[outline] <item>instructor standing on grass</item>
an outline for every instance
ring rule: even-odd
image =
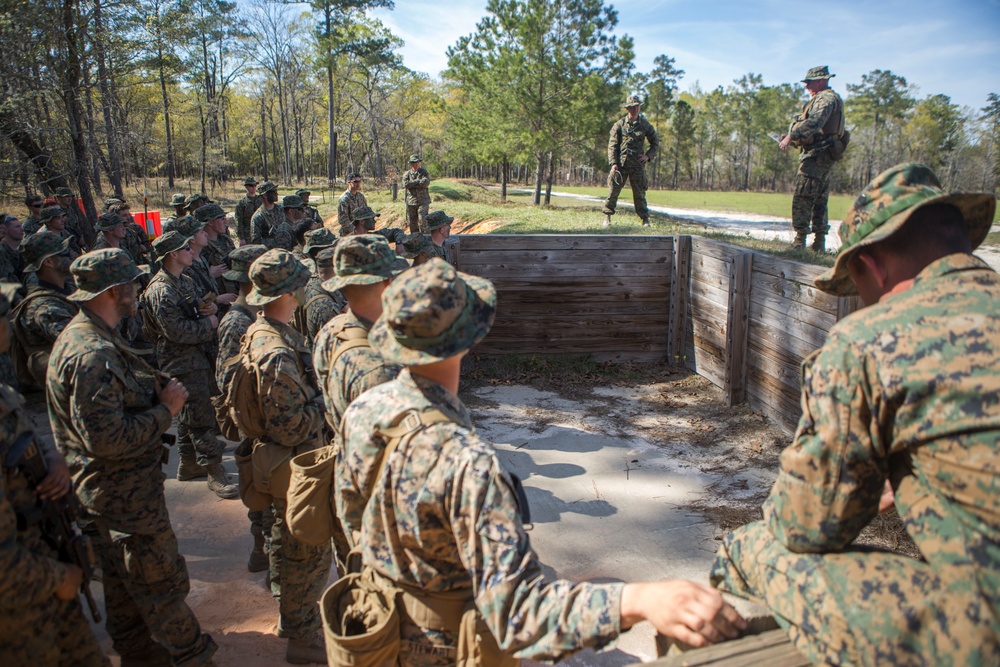
[[[611,130],[608,148],[608,161],[610,166],[609,185],[609,194],[604,207],[604,227],[611,227],[611,218],[615,213],[618,198],[627,178],[632,188],[635,211],[642,221],[643,226],[649,226],[649,215],[645,195],[648,185],[645,172],[645,165],[657,151],[659,143],[655,129],[640,113],[641,107],[640,99],[635,95],[629,95],[623,106],[627,111],[627,115],[615,123]],[[649,144],[648,150],[642,151],[647,140]]]

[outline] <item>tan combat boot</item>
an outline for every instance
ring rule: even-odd
[[[260,572],[269,569],[270,565],[269,556],[264,552],[265,537],[260,526],[251,525],[251,533],[254,539],[254,545],[247,563],[248,572]]]
[[[602,226],[607,228],[611,227],[611,217],[609,214],[605,214],[604,220],[602,224]]]
[[[825,239],[825,235],[821,234],[814,234],[814,241],[811,247],[811,250],[817,253],[826,253]]]
[[[176,477],[178,481],[189,481],[207,477],[208,473],[206,468],[198,464],[194,455],[186,455],[181,453]]]
[[[804,250],[806,246],[807,239],[807,235],[804,233],[797,232],[794,241],[790,244],[789,248],[793,250]]]
[[[208,488],[218,496],[223,499],[230,499],[237,498],[239,494],[238,487],[231,482],[227,474],[220,463],[213,463],[206,466],[208,477]]]

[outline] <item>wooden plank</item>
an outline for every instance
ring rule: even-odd
[[[733,245],[702,237],[693,237],[692,253],[699,256],[703,256],[712,257],[722,261],[725,261],[733,256],[747,252],[746,248]]]
[[[672,360],[676,363],[683,355],[686,345],[686,322],[688,317],[690,280],[691,254],[691,236],[681,235],[673,239],[674,256],[672,264],[673,274],[671,283],[670,302],[670,318],[667,337],[668,347],[668,360]]]
[[[701,340],[695,335],[695,349],[693,354],[688,356],[687,363],[689,368],[701,375],[720,388],[724,385],[725,363],[720,356],[712,354],[712,350],[719,350],[720,348],[711,344],[710,340]]]
[[[644,319],[669,320],[669,304],[664,300],[660,301],[652,300],[640,306],[635,301],[618,299],[610,301],[601,302],[569,300],[515,303],[503,299],[498,308],[498,317],[512,318],[523,315],[530,318],[538,314],[549,314],[558,316],[615,315],[626,316],[630,315]]]
[[[822,331],[828,331],[836,321],[835,315],[800,302],[776,294],[769,290],[767,286],[761,287],[755,280],[752,285],[751,303],[760,305],[778,313],[785,318],[805,322]]]
[[[755,271],[786,280],[798,282],[815,288],[814,280],[827,270],[823,267],[801,263],[764,254],[759,254],[755,261]]]
[[[583,250],[549,249],[503,250],[464,250],[462,259],[466,267],[497,264],[512,264],[530,267],[543,264],[598,264],[620,262],[628,262],[646,264],[657,264],[671,266],[673,259],[672,251],[668,250],[638,248],[633,250],[613,249],[587,249]]]
[[[856,295],[844,296],[838,298],[837,322],[843,319],[848,315],[862,308],[863,306],[860,297]]]
[[[601,264],[568,264],[528,265],[519,263],[497,264],[467,265],[468,272],[492,280],[512,276],[535,279],[541,281],[553,278],[563,279],[575,277],[590,278],[594,277],[628,279],[637,278],[659,278],[665,281],[669,280],[670,268],[669,264],[639,263],[632,263],[627,260]]]
[[[444,240],[445,259],[457,270],[461,270],[461,244],[460,237],[457,235]]]
[[[737,405],[745,402],[750,294],[753,253],[748,252],[733,256],[730,285],[726,337],[724,392],[724,399],[727,406]]]
[[[662,335],[663,328],[665,321],[638,324],[634,323],[623,324],[619,322],[603,326],[602,330],[595,330],[598,325],[575,318],[559,318],[559,322],[551,322],[543,320],[533,321],[519,319],[496,322],[491,330],[492,335],[506,335],[512,338],[520,336],[524,339],[532,338],[550,341],[559,340],[582,340],[586,339],[605,340],[619,340],[634,337]]]
[[[673,243],[673,236],[584,235],[545,234],[523,235],[508,235],[498,234],[482,235],[462,234],[462,251],[490,250],[563,249],[597,249],[651,249],[672,251]]]
[[[598,339],[571,341],[530,341],[530,345],[525,345],[524,338],[495,338],[490,335],[475,347],[476,352],[510,354],[514,350],[521,354],[588,354],[605,353],[611,351],[619,353],[632,352],[644,352],[655,353],[661,357],[666,350],[660,341],[622,338],[612,348],[606,339]]]
[[[775,382],[780,382],[784,389],[790,396],[798,396],[801,386],[800,365],[792,362],[786,357],[782,357],[780,352],[760,346],[757,340],[751,339],[748,344],[752,360],[749,367],[758,369]],[[768,386],[777,387],[773,382]]]
[[[811,353],[825,342],[827,331],[816,327],[804,322],[788,318],[777,312],[751,302],[750,314],[751,328],[761,331],[777,345],[787,348],[801,359]]]
[[[703,307],[705,303],[709,303],[719,307],[724,312],[728,310],[728,291],[696,280],[692,278],[690,286],[691,303],[694,311]]]
[[[799,397],[789,397],[783,389],[773,390],[771,386],[774,380],[758,369],[750,368],[748,372],[748,403],[755,409],[762,411],[779,424],[786,433],[793,433],[801,415],[801,407]]]
[[[771,294],[783,299],[793,301],[828,314],[835,318],[838,308],[838,299],[832,295],[827,294],[814,287],[772,276],[762,272],[755,272],[753,279],[753,288],[755,292]]]
[[[499,293],[508,293],[518,298],[531,294],[540,294],[547,298],[551,297],[556,299],[573,298],[580,300],[608,296],[620,299],[664,299],[670,294],[670,286],[665,280],[655,279],[634,280],[582,279],[556,280],[541,282],[533,278],[528,279],[514,276],[509,276],[493,281]]]

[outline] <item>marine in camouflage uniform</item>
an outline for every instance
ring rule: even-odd
[[[228,302],[235,299],[239,289],[238,284],[224,278],[228,257],[236,246],[225,230],[226,213],[223,208],[216,204],[206,204],[195,211],[195,219],[204,225],[207,244],[201,250],[199,256],[210,280],[214,282],[212,290],[220,297],[217,301],[220,311],[220,319],[228,310]]]
[[[724,591],[764,600],[803,656],[818,664],[897,665],[1000,665],[1000,380],[1000,276],[971,253],[987,235],[996,205],[993,194],[946,194],[929,167],[904,163],[878,175],[856,201],[839,230],[843,244],[835,265],[815,282],[819,288],[840,295],[859,292],[867,307],[836,324],[823,347],[803,362],[802,415],[793,444],[782,453],[778,478],[763,508],[765,518],[726,535],[712,570],[712,582]],[[891,507],[890,495],[907,529],[923,559],[849,545],[878,512]]]
[[[368,205],[365,195],[360,190],[362,180],[359,174],[354,173],[348,177],[348,188],[341,196],[338,201],[338,212],[337,217],[341,236],[347,236],[354,233],[354,227],[355,219],[353,215],[355,211]]]
[[[424,220],[427,215],[430,202],[429,187],[430,179],[428,171],[421,166],[422,158],[415,154],[410,156],[409,161],[410,169],[408,169],[403,178],[407,219],[410,233],[425,232]]]
[[[249,177],[243,181],[248,193],[240,199],[235,208],[235,215],[237,226],[237,237],[241,245],[247,244],[251,243],[251,220],[253,215],[263,202],[263,197],[256,192],[256,187],[258,183],[255,178]]]
[[[37,274],[38,283],[28,288],[26,296],[13,311],[12,329],[26,358],[27,369],[38,388],[44,388],[47,364],[51,350],[56,339],[80,309],[68,297],[74,289],[69,283],[71,261],[68,254],[69,239],[61,239],[48,231],[41,231],[28,238],[22,250],[28,263],[26,270]]]
[[[320,225],[324,223],[319,213],[317,208],[309,205],[311,193],[309,190],[303,188],[296,191],[295,194],[303,200],[304,206],[303,210],[304,214],[303,218],[307,218]]]
[[[178,448],[181,462],[177,474],[179,480],[186,481],[207,475],[209,489],[225,499],[238,497],[238,488],[230,483],[221,463],[224,445],[219,436],[211,397],[217,390],[214,380],[214,365],[217,353],[215,331],[218,325],[215,304],[198,305],[202,295],[194,281],[182,271],[191,264],[190,238],[175,230],[161,235],[154,244],[154,249],[163,265],[143,293],[141,301],[148,330],[152,333],[161,371],[180,380],[191,394],[178,418]],[[189,215],[185,219],[197,224]]]
[[[48,206],[43,209],[41,214],[42,226],[39,231],[45,230],[58,236],[63,239],[69,239],[69,246],[72,257],[75,258],[81,254],[81,249],[75,238],[66,228],[66,219],[65,210],[58,206]]]
[[[7,667],[76,666],[103,666],[108,664],[83,614],[77,590],[70,595],[56,591],[74,579],[74,567],[59,561],[58,556],[45,539],[42,524],[23,520],[33,513],[38,502],[38,493],[15,466],[3,465],[0,469],[0,568],[4,574],[0,582],[0,652]],[[5,461],[11,448],[19,436],[32,430],[30,418],[23,405],[23,398],[11,387],[0,384],[0,461]],[[68,492],[68,475],[65,462],[52,445],[36,438],[49,466],[49,481],[54,484],[65,475],[65,481],[57,484],[58,491]],[[10,301],[20,284],[1,284],[0,289],[0,349],[6,349],[10,335],[6,322]]]
[[[277,204],[277,188],[272,182],[266,182],[261,186],[260,191],[264,199],[263,203],[252,216],[251,227],[251,242],[255,244],[263,244],[270,248],[279,247],[289,249],[293,248],[295,244],[295,239],[281,206]]]
[[[830,175],[834,162],[830,149],[834,140],[844,132],[844,105],[839,95],[828,87],[828,81],[836,74],[830,74],[827,66],[811,68],[803,80],[810,94],[810,99],[803,107],[802,112],[794,117],[787,134],[778,145],[782,151],[792,146],[800,148],[799,167],[796,175],[792,207],[793,227],[797,235],[792,247],[804,249],[811,225],[814,241],[812,249],[818,252],[825,252],[825,237],[829,231],[828,214],[828,203],[830,184]]]
[[[24,268],[26,263],[20,251],[20,244],[25,236],[22,225],[16,216],[6,215],[0,222],[0,231],[3,235],[0,239],[0,281],[24,283]]]
[[[246,300],[248,304],[263,307],[257,320],[247,331],[248,353],[257,373],[258,386],[267,390],[259,399],[265,435],[256,439],[253,450],[255,468],[260,457],[271,459],[277,454],[290,457],[324,446],[327,442],[324,427],[323,404],[310,369],[310,350],[302,336],[287,324],[297,303],[296,294],[309,279],[309,271],[287,251],[273,248],[255,261],[248,271],[254,286]],[[281,635],[289,638],[286,659],[293,663],[325,662],[326,656],[320,632],[320,620],[317,602],[326,582],[332,562],[330,545],[311,547],[301,542],[287,529],[285,491],[270,489],[274,516],[269,553],[273,578],[277,573],[281,584],[279,627]],[[286,458],[279,466],[290,466]],[[274,344],[274,336],[279,336],[280,343]]]
[[[609,187],[609,194],[604,206],[605,226],[610,226],[612,217],[616,212],[617,201],[626,180],[630,181],[635,211],[644,226],[649,225],[649,216],[645,193],[648,187],[645,171],[645,163],[657,152],[659,144],[657,134],[653,127],[640,112],[642,103],[637,96],[630,95],[622,106],[627,110],[628,114],[615,123],[611,130],[608,146],[608,160],[611,170],[608,181]],[[650,147],[643,151],[647,141]]]
[[[341,446],[334,465],[337,514],[353,545],[359,545],[366,573],[384,584],[401,588],[401,665],[454,665],[460,627],[422,627],[404,610],[446,599],[460,608],[471,601],[486,624],[477,630],[480,647],[485,653],[492,637],[507,656],[557,661],[584,647],[604,648],[632,623],[645,617],[662,633],[670,626],[654,616],[692,608],[668,592],[676,583],[636,584],[546,581],[523,526],[513,478],[501,466],[494,448],[476,435],[468,410],[456,394],[461,357],[488,333],[496,311],[496,292],[489,281],[456,272],[448,263],[435,259],[400,275],[382,295],[384,310],[369,334],[370,343],[389,362],[408,366],[396,379],[367,390],[346,409]],[[684,582],[679,586],[714,601],[702,627],[724,629],[726,636],[734,636],[741,619],[708,589]],[[387,430],[417,423],[383,462]],[[651,601],[633,608],[637,590],[658,591],[642,599]],[[432,379],[427,364],[434,364],[435,377],[453,383],[453,389]],[[428,421],[412,418],[421,413]]]
[[[353,400],[372,387],[394,379],[402,368],[398,365],[386,362],[367,342],[367,335],[380,312],[381,305],[378,297],[391,280],[408,266],[398,258],[384,239],[374,235],[363,235],[342,239],[334,251],[333,266],[335,276],[322,284],[329,291],[353,290],[354,297],[348,296],[349,311],[338,316],[322,327],[315,340],[314,355],[316,370],[326,407],[328,423],[334,432],[339,432],[342,416]],[[349,347],[338,355],[339,349],[347,342],[354,339],[363,340],[363,344]],[[363,298],[366,291],[374,292],[369,307]]]
[[[310,346],[322,328],[329,321],[343,312],[346,305],[346,301],[339,291],[329,291],[325,288],[322,275],[312,275],[304,290],[304,303],[302,307],[305,320],[305,330],[304,335]],[[332,252],[324,256],[321,254],[317,261],[318,270],[332,268]],[[324,262],[326,266],[319,266],[320,261]]]
[[[446,259],[444,248],[434,243],[429,235],[421,233],[407,235],[400,239],[399,243],[402,247],[401,256],[406,259],[411,260],[412,266],[417,266],[424,263],[434,257]]]
[[[84,217],[75,195],[71,189],[63,187],[57,189],[55,193],[55,197],[57,204],[63,208],[66,214],[66,229],[74,238],[78,247],[83,249],[88,247],[84,234]]]
[[[164,500],[161,439],[183,399],[184,389],[174,379],[161,387],[139,372],[142,367],[113,327],[135,305],[135,280],[141,273],[125,252],[117,248],[93,251],[75,261],[71,268],[79,289],[70,297],[81,304],[81,310],[58,339],[52,353],[47,380],[49,417],[56,445],[67,460],[80,504],[96,536],[96,549],[102,568],[108,632],[125,665],[162,665],[164,647],[173,665],[205,665],[217,648],[210,635],[202,633],[198,622],[185,600],[190,585],[184,559],[180,554]]]
[[[136,223],[127,202],[120,200],[110,201],[107,212],[117,214],[124,226],[125,235],[120,242],[120,246],[136,259],[137,264],[149,262],[152,247],[149,240],[147,232]]]
[[[173,224],[179,219],[187,215],[186,206],[186,196],[181,193],[176,193],[171,197],[170,205],[175,211],[162,223],[162,232],[165,233],[173,229]]]
[[[22,227],[25,235],[29,235],[38,231],[41,227],[42,223],[40,217],[40,213],[44,205],[44,198],[37,196],[29,196],[25,198],[25,204],[28,210],[28,215],[22,221]]]

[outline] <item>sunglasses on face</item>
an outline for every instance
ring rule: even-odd
[[[43,205],[41,204],[31,204],[30,207],[33,208],[42,208]]]

